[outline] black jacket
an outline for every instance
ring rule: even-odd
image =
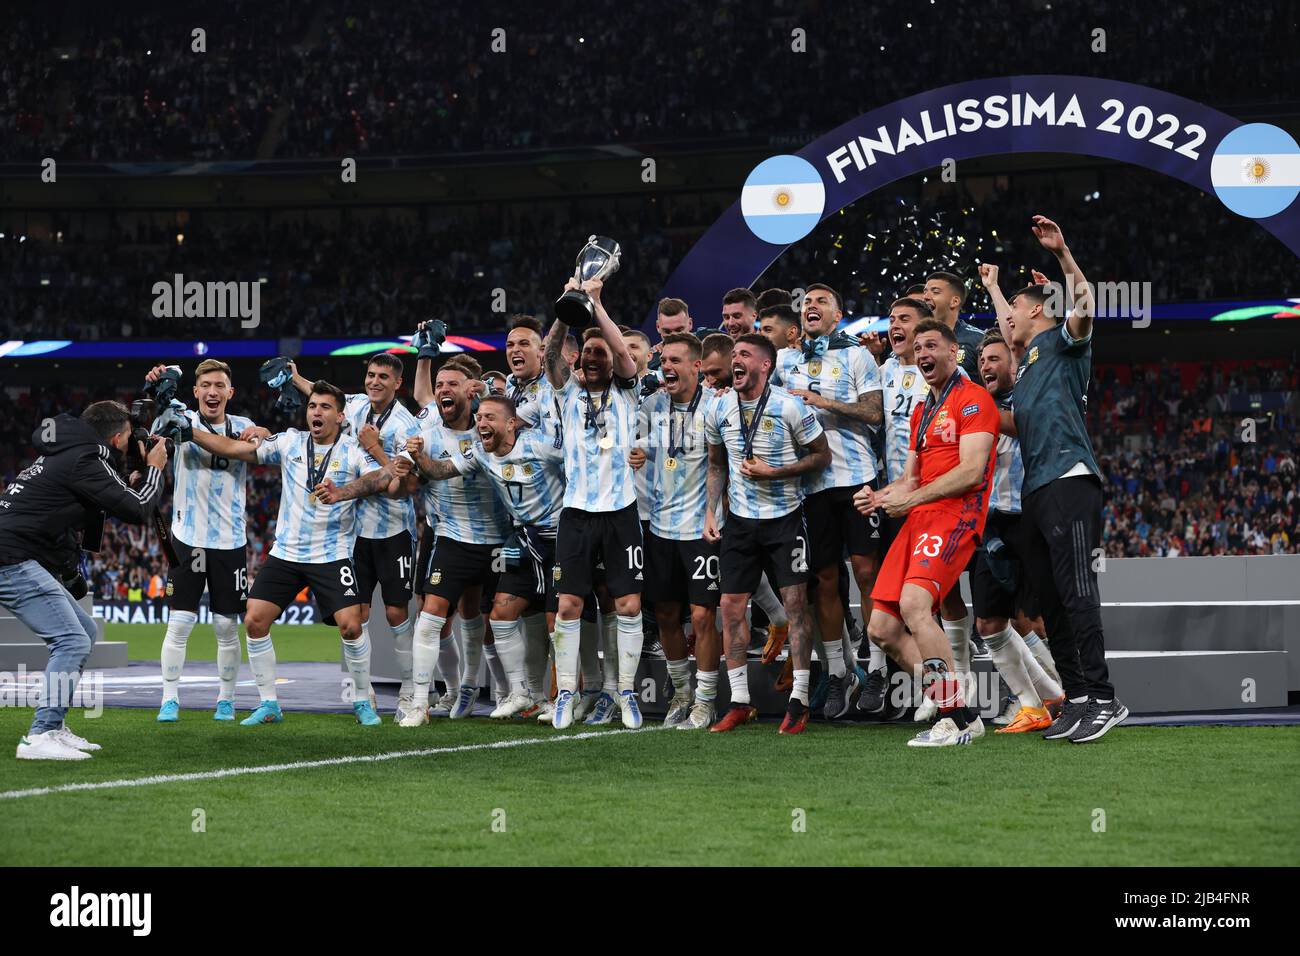
[[[130,488],[117,470],[118,453],[102,443],[94,430],[75,416],[62,414],[53,419],[53,441],[44,441],[45,426],[37,427],[31,443],[41,454],[32,465],[21,472],[0,496],[0,566],[35,559],[48,568],[60,570],[76,565],[80,548],[99,550],[105,513],[133,524],[144,524],[157,509],[162,496],[163,482],[161,470],[150,467],[138,490]]]

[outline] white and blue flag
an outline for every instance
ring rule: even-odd
[[[1262,123],[1250,123],[1237,128],[1225,136],[1216,149],[1211,162],[1211,181],[1218,196],[1229,209],[1242,216],[1258,219],[1271,217],[1287,209],[1300,193],[1300,146],[1288,132],[1274,125]]]
[[[825,206],[825,190],[823,182],[815,167],[806,160],[794,155],[779,155],[767,159],[754,168],[747,178],[741,193],[741,213],[748,227],[759,238],[775,245],[788,245],[808,235],[819,222]]]

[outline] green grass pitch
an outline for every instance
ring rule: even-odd
[[[987,736],[970,747],[918,752],[904,745],[914,726],[813,726],[802,737],[780,738],[773,723],[751,725],[729,735],[653,730],[612,732],[559,743],[584,731],[476,719],[415,729],[359,727],[349,716],[289,713],[284,724],[251,728],[213,722],[207,710],[185,711],[179,724],[159,726],[150,710],[116,709],[93,721],[70,715],[74,729],[105,747],[94,759],[76,764],[21,762],[0,753],[0,860],[6,865],[434,864],[439,865],[896,865],[929,864],[1142,866],[1294,864],[1300,824],[1293,784],[1300,773],[1300,727],[1119,728],[1097,745],[1047,743],[1034,736]],[[7,797],[16,790],[435,748],[476,746],[457,752],[128,787]],[[12,747],[31,719],[28,709],[0,709],[0,741]],[[526,740],[539,743],[496,749],[481,745]]]
[[[74,764],[19,762],[0,752],[0,794],[37,788],[461,747],[459,751],[266,772],[0,799],[0,861],[7,865],[234,865],[238,864],[637,865],[898,865],[925,864],[1142,866],[1293,864],[1300,824],[1293,788],[1300,771],[1300,727],[1119,728],[1097,745],[1080,746],[990,734],[969,748],[918,752],[904,746],[916,725],[814,725],[800,738],[781,738],[769,722],[722,735],[657,731],[591,734],[586,727],[559,733],[531,722],[437,721],[425,729],[361,728],[348,716],[290,713],[282,725],[249,728],[213,722],[207,709],[183,711],[179,724],[158,726],[150,709],[107,709],[97,721],[70,714],[74,729],[105,747],[92,760]],[[274,630],[279,661],[338,661],[337,630],[315,625]],[[157,660],[163,629],[156,625],[109,625],[106,638],[128,641],[131,660]],[[0,743],[15,744],[30,722],[30,709],[0,709]],[[214,660],[212,627],[199,625],[189,641],[189,660]]]

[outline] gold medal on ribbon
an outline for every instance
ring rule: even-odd
[[[606,451],[612,449],[615,443],[613,436],[607,434],[600,438],[598,444],[601,449]]]
[[[671,471],[676,470],[678,466],[678,460],[674,457],[667,457],[665,461],[665,467]]]

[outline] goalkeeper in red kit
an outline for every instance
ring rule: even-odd
[[[866,486],[855,495],[855,505],[866,515],[881,507],[890,516],[907,519],[890,547],[871,592],[873,606],[867,634],[908,673],[919,678],[939,709],[938,722],[909,742],[909,746],[930,747],[966,744],[984,733],[981,720],[965,706],[964,690],[953,672],[950,643],[934,617],[942,598],[959,580],[973,554],[985,524],[999,428],[999,410],[987,391],[961,374],[957,358],[959,345],[951,328],[934,319],[925,319],[916,325],[914,346],[917,365],[929,387],[928,397],[912,411],[909,450],[902,477],[877,492]]]

